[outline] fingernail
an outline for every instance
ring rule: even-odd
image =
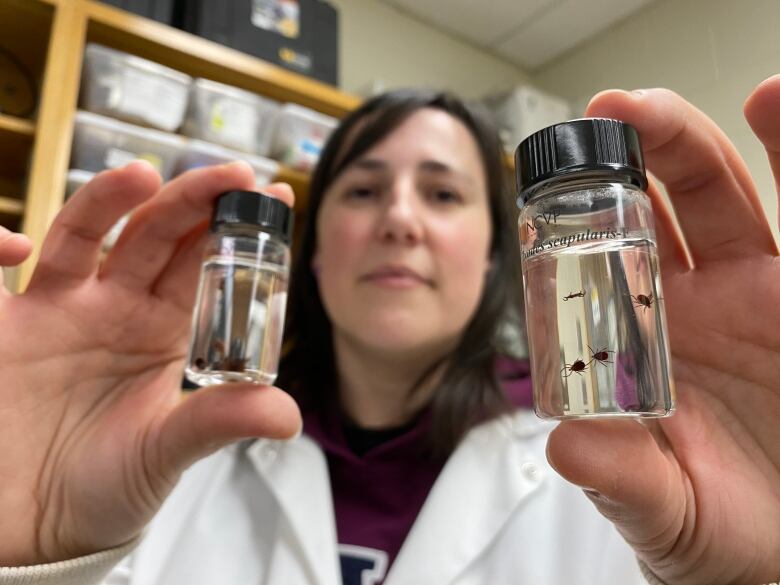
[[[236,160],[231,162],[224,165],[223,166],[227,168],[234,168],[243,167],[248,168],[253,170],[250,164],[247,162],[243,160]]]
[[[289,441],[293,441],[298,439],[302,436],[303,432],[303,426],[302,423],[298,430],[293,436],[288,439]]]
[[[597,491],[592,489],[584,488],[582,489],[586,496],[593,500],[598,501],[607,501],[607,499],[604,495]]]
[[[156,169],[153,164],[149,161],[144,159],[139,158],[132,161],[124,165],[122,168],[128,168],[132,166],[145,166],[154,169],[156,172]]]
[[[641,97],[646,94],[646,90],[642,89],[635,89],[634,91],[633,89],[630,93],[637,97]]]

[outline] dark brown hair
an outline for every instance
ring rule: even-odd
[[[508,403],[494,375],[494,360],[500,349],[496,345],[498,327],[511,305],[520,306],[519,258],[514,198],[509,189],[508,173],[497,132],[484,111],[446,92],[423,90],[397,90],[370,99],[344,119],[332,135],[324,149],[311,181],[305,221],[292,271],[284,355],[281,363],[278,384],[298,399],[303,408],[321,408],[337,399],[338,378],[332,341],[332,328],[323,306],[311,264],[317,241],[316,226],[318,213],[326,190],[348,165],[399,127],[410,115],[423,108],[434,108],[448,113],[466,126],[478,145],[486,175],[492,228],[491,263],[479,306],[464,331],[457,347],[444,361],[446,368],[432,400],[432,428],[430,445],[434,454],[448,456],[466,431],[478,422],[505,412],[508,408]]]

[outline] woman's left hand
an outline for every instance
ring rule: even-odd
[[[748,169],[724,133],[701,112],[670,91],[657,89],[631,93],[611,90],[595,96],[588,108],[588,116],[622,119],[639,129],[647,167],[665,186],[682,230],[680,234],[659,191],[651,186],[662,273],[663,297],[667,316],[678,402],[675,416],[646,423],[632,421],[564,422],[553,432],[548,445],[549,460],[564,477],[585,489],[600,511],[613,522],[649,569],[667,584],[757,584],[780,580],[780,258]],[[746,119],[766,148],[776,181],[780,186],[780,75],[761,83],[745,104]]]

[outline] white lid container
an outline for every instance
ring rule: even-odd
[[[87,171],[80,169],[70,169],[67,174],[66,183],[66,199],[70,197],[73,193],[91,180],[95,176],[96,172]]]
[[[72,166],[80,169],[97,172],[107,168],[117,168],[137,159],[148,160],[160,173],[164,181],[172,176],[179,154],[186,147],[186,139],[156,130],[136,126],[93,113],[78,111],[75,117],[75,126],[72,156]]]
[[[186,110],[189,88],[192,78],[186,74],[142,58],[96,44],[90,43],[85,50],[82,81],[81,102],[84,109],[105,114],[169,131],[176,131],[181,124]]]
[[[548,126],[571,119],[572,115],[572,109],[568,102],[560,98],[528,85],[521,85],[503,93],[486,97],[483,101],[492,112],[495,121],[499,129],[506,151],[513,154],[519,143],[531,134]]]
[[[310,171],[316,163],[327,139],[338,124],[337,119],[296,104],[288,103],[282,106],[278,116],[272,144],[272,156],[293,168],[304,171]]]
[[[233,150],[221,146],[192,138],[181,156],[177,168],[177,174],[191,169],[211,165],[225,164],[238,160],[243,160],[249,163],[255,171],[256,185],[261,188],[273,181],[279,171],[279,162],[263,157]]]
[[[182,134],[238,150],[260,155],[267,154],[273,129],[273,123],[279,107],[278,103],[248,91],[205,79],[199,78],[193,82],[190,93],[190,102],[182,129]]]
[[[76,191],[91,180],[97,173],[88,171],[80,169],[70,169],[67,174],[66,191],[66,199],[70,197]],[[122,231],[129,219],[130,213],[121,217],[104,237],[102,243],[103,250],[107,251],[113,247]]]

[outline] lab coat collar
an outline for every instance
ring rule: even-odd
[[[247,456],[271,490],[290,527],[290,531],[300,547],[303,560],[308,566],[312,582],[318,585],[341,585],[339,562],[336,553],[336,532],[328,470],[324,455],[317,445],[305,435],[291,441],[278,441],[267,439],[257,439],[246,450]],[[305,468],[305,474],[300,473]]]
[[[519,412],[485,423],[471,430],[449,459],[432,489],[385,581],[385,585],[405,585],[414,583],[449,584],[475,560],[490,543],[517,509],[544,481],[543,466],[522,445],[522,439],[548,431],[550,427],[528,411]],[[291,531],[298,542],[313,579],[317,585],[341,585],[334,514],[326,458],[315,442],[305,435],[293,441],[256,440],[246,451],[255,468],[268,484],[290,525]],[[302,480],[300,469],[307,469],[305,485]]]
[[[505,525],[512,515],[544,481],[543,465],[532,456],[519,439],[547,431],[549,427],[527,412],[519,412],[514,415],[487,423],[470,431],[445,466],[423,507],[385,581],[385,585],[403,585],[418,583],[442,585],[451,583],[478,558]]]

